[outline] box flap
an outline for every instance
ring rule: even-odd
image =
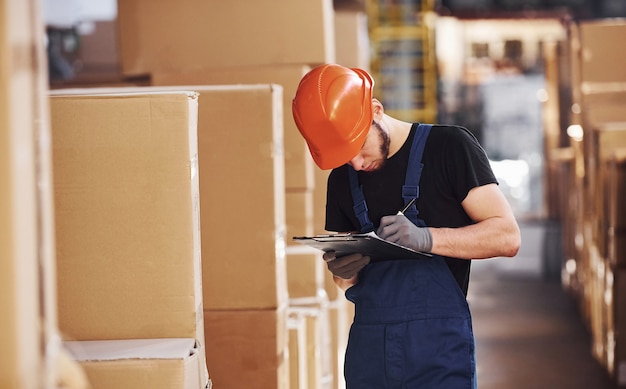
[[[112,340],[76,341],[67,341],[63,342],[64,346],[71,353],[75,360],[80,361],[135,359],[184,359],[195,353],[195,340],[190,338],[164,338],[162,339],[146,339]]]

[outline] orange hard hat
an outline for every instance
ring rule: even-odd
[[[362,69],[345,67],[335,64],[326,64],[314,68],[303,77],[299,84],[292,106],[292,111],[295,122],[300,132],[306,141],[314,161],[322,169],[330,169],[338,167],[348,162],[358,154],[364,143],[373,119],[372,93],[374,82],[370,75]]]

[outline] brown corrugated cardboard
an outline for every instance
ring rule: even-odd
[[[326,303],[307,306],[292,306],[288,307],[289,333],[289,362],[291,387],[320,388],[328,388],[332,384],[333,378],[331,342],[328,318],[328,308]]]
[[[326,232],[325,228],[326,208],[326,202],[327,180],[331,170],[322,170],[316,167],[314,176],[315,180],[313,215],[313,228],[315,234],[320,234]]]
[[[313,233],[313,199],[314,192],[311,190],[306,190],[302,191],[298,190],[287,190],[285,195],[286,205],[286,229],[287,245],[295,245],[291,238],[294,236],[311,236]]]
[[[307,356],[306,351],[306,323],[303,317],[288,317],[288,329],[289,337],[288,341],[289,357],[289,372],[290,388],[306,388],[308,381]]]
[[[366,70],[370,70],[370,45],[367,16],[366,12],[359,10],[335,10],[334,18],[336,62],[344,66],[360,68]]]
[[[618,387],[623,387],[626,383],[626,305],[624,302],[624,296],[626,296],[626,269],[615,269],[612,275],[611,283],[607,285],[606,296],[604,300],[607,304],[607,337],[606,341],[607,355],[607,369],[618,385]]]
[[[613,90],[603,90],[582,94],[583,102],[582,108],[583,124],[586,130],[595,127],[604,123],[626,121],[626,114],[623,109],[624,104],[626,104],[626,84],[623,89]]]
[[[596,243],[602,256],[606,258],[607,252],[607,242],[609,222],[611,216],[608,210],[610,204],[607,200],[608,189],[611,183],[608,181],[612,179],[608,174],[607,165],[614,152],[617,148],[626,147],[626,122],[621,123],[606,123],[588,132],[588,137],[592,139],[587,141],[591,144],[587,158],[587,174],[589,181],[589,191],[588,195],[593,208],[593,212],[591,216],[594,222],[594,228],[597,228],[596,239]]]
[[[624,198],[626,194],[626,148],[620,148],[615,150],[605,165],[607,178],[606,195],[604,198],[606,208],[607,242],[607,255],[609,264],[614,267],[623,268],[626,266],[626,206],[624,203]]]
[[[588,21],[580,23],[581,67],[581,78],[583,83],[592,82],[601,82],[626,81],[626,60],[619,50],[616,49],[626,40],[626,21],[618,19],[608,19],[610,20]]]
[[[148,0],[129,0],[118,3],[118,12],[120,51],[123,74],[133,75],[158,71],[178,71],[198,68],[277,64],[308,64],[334,62],[334,40],[333,7],[331,0],[260,0],[251,2],[243,0],[226,1],[216,0],[185,0],[177,2],[156,2]]]
[[[54,157],[59,313],[60,328],[67,340],[94,340],[176,337],[202,338],[202,315],[197,158],[197,94],[193,92],[108,94],[102,95],[71,95],[59,90],[51,99],[52,137]]]
[[[202,350],[204,339],[202,311],[197,130],[197,93],[185,91],[157,92],[117,91],[59,90],[50,97],[56,212],[59,324],[65,339],[74,341],[170,338],[189,338]],[[202,382],[209,382],[203,352],[198,352],[200,362],[193,365]],[[122,363],[119,369],[132,369],[131,377],[141,365],[132,367]]]
[[[48,109],[46,96],[47,82],[45,49],[41,27],[42,23],[38,0],[2,1],[0,7],[0,50],[1,54],[0,77],[0,208],[0,325],[0,388],[50,388],[55,386],[57,359],[59,355],[54,268],[54,238]]]
[[[282,86],[273,84],[258,85],[188,86],[184,88],[199,93],[198,131],[200,203],[202,238],[203,304],[206,309],[257,308],[277,307],[287,302],[285,252],[285,199],[282,130]],[[147,93],[161,93],[179,91],[180,87],[159,87],[74,89],[54,92],[78,94]]]
[[[138,388],[163,389],[179,388],[184,389],[203,389],[207,387],[207,383],[199,372],[203,369],[204,360],[203,356],[204,350],[198,345],[194,339],[165,339],[112,340],[96,341],[79,341],[63,342],[65,346],[84,369],[92,389],[134,389]]]
[[[331,357],[333,381],[333,388],[345,388],[344,373],[344,358],[348,337],[350,327],[354,311],[354,305],[343,297],[335,300],[329,303],[330,349],[333,351]]]
[[[206,309],[245,309],[276,308],[286,303],[287,297],[285,254],[285,202],[282,111],[282,87],[274,84],[209,87],[194,87],[200,93],[199,130],[199,155],[203,265],[203,287],[204,305]]]
[[[299,246],[288,246],[286,250],[287,276],[288,288],[290,303],[291,305],[299,299],[317,299],[324,290],[324,272],[327,272],[325,263],[322,258],[322,251],[305,246]]]
[[[314,173],[315,167],[305,142],[298,130],[293,119],[291,107],[293,98],[300,80],[311,68],[307,65],[299,64],[295,65],[253,66],[220,69],[209,68],[178,72],[153,72],[151,76],[152,84],[157,86],[168,85],[195,85],[252,84],[277,84],[283,87],[283,120],[285,172],[285,186],[287,190],[312,190],[315,184],[314,179]]]
[[[199,127],[199,155],[203,265],[203,285],[204,307],[208,309],[244,309],[277,308],[286,303],[287,295],[285,253],[285,187],[284,180],[282,87],[276,84],[226,86],[200,86],[194,87],[200,94]]]
[[[289,389],[289,373],[287,315],[286,306],[277,309],[255,310],[205,310],[206,359],[211,371],[212,382],[216,388]]]

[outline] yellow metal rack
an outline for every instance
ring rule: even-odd
[[[434,123],[437,119],[437,77],[434,32],[435,13],[434,8],[434,0],[415,1],[405,0],[368,0],[367,5],[369,36],[372,48],[371,70],[376,80],[375,94],[385,105],[387,113],[402,120]]]

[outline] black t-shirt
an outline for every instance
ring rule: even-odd
[[[424,165],[419,185],[419,197],[416,203],[420,218],[430,227],[462,227],[473,223],[460,204],[472,188],[497,182],[484,151],[476,139],[467,129],[457,126],[433,125],[426,143],[422,161]],[[411,146],[418,125],[414,124],[407,140],[400,150],[386,161],[381,169],[371,172],[358,172],[359,181],[362,185],[370,219],[377,229],[382,216],[396,214],[404,205],[402,193]],[[348,164],[332,170],[328,179],[325,230],[338,232],[359,231],[360,225],[353,209],[353,204],[348,175]],[[465,295],[467,293],[471,261],[452,258],[444,258]]]

